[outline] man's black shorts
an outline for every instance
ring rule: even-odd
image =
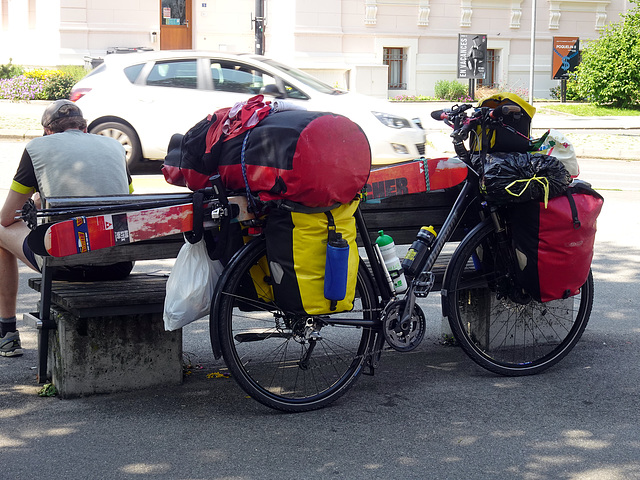
[[[53,279],[57,280],[74,281],[95,281],[118,280],[126,278],[133,268],[133,262],[118,262],[118,263],[107,265],[84,265],[74,266],[54,267],[53,275]],[[30,248],[25,237],[23,244],[23,252],[27,260],[40,272],[42,261],[38,262],[38,258]]]

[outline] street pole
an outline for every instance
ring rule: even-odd
[[[255,0],[255,17],[254,21],[255,41],[255,53],[259,55],[264,55],[264,4],[264,0]]]
[[[536,0],[532,0],[532,10],[531,33],[530,62],[530,70],[529,93],[529,103],[533,106],[534,77],[535,61],[535,57],[536,17]]]

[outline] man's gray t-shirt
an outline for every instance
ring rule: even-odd
[[[130,193],[124,147],[114,139],[98,135],[90,134],[74,129],[63,132],[37,138],[30,141],[25,149],[32,165],[32,172],[24,155],[11,189],[24,193],[31,189],[37,190],[45,197],[120,195]]]

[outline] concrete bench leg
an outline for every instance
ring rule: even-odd
[[[91,394],[133,390],[162,385],[177,385],[182,383],[182,329],[168,333],[164,329],[162,313],[90,318],[79,318],[53,307],[50,315],[57,324],[57,330],[50,333],[49,343],[49,364],[52,380],[62,398],[68,398]]]

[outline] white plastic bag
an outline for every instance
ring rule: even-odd
[[[216,283],[223,270],[221,262],[217,260],[213,261],[208,257],[205,241],[201,240],[195,244],[186,243],[181,248],[166,284],[166,293],[163,317],[166,331],[170,331],[178,329],[192,322],[209,314],[211,300]]]
[[[579,175],[579,169],[575,149],[568,139],[559,131],[554,129],[550,129],[548,135],[540,148],[540,152],[548,155],[556,157],[559,161],[563,163],[565,167],[572,177],[575,178]]]

